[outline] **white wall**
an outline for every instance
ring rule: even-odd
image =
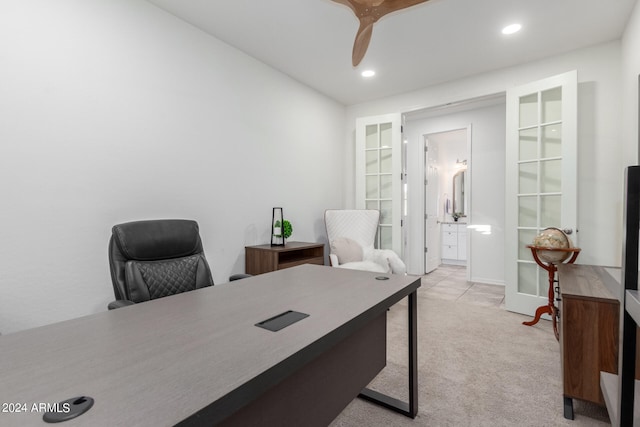
[[[418,210],[425,205],[419,179],[410,180],[416,176],[424,176],[423,167],[417,159],[420,153],[421,135],[471,126],[471,148],[468,173],[470,188],[470,216],[465,220],[471,225],[487,225],[491,227],[491,234],[482,234],[477,231],[469,230],[469,258],[467,262],[470,279],[477,282],[500,284],[504,284],[504,210],[505,138],[505,104],[499,104],[407,122],[405,129],[410,151],[408,167],[417,173],[409,173],[410,211]],[[413,228],[412,235],[424,233],[423,221],[408,220],[409,226]],[[421,242],[410,244],[412,253],[420,252]],[[451,181],[451,173],[443,179]],[[413,219],[422,215],[412,215]]]
[[[623,35],[621,44],[622,48],[622,84],[624,89],[622,93],[622,110],[623,114],[622,127],[623,130],[622,135],[624,147],[623,152],[623,166],[635,165],[640,163],[638,145],[638,123],[639,119],[638,110],[638,77],[640,73],[640,3],[637,2]]]
[[[244,245],[268,243],[272,206],[284,206],[285,217],[293,222],[295,240],[318,241],[324,240],[323,209],[343,207],[343,174],[333,166],[342,151],[346,108],[141,0],[9,0],[0,4],[0,333],[6,333],[105,310],[113,295],[107,262],[107,246],[111,225],[130,220],[170,217],[197,219],[216,283],[226,282],[230,274],[244,271]]]
[[[578,69],[579,141],[579,185],[578,206],[579,244],[582,249],[579,262],[586,264],[620,265],[622,188],[623,184],[622,151],[627,137],[623,138],[620,126],[622,86],[620,82],[621,70],[621,43],[617,41],[569,52],[565,54],[526,64],[447,83],[347,108],[346,155],[347,177],[353,177],[353,125],[357,117],[396,112],[405,112],[498,93],[504,93],[508,88],[568,71]],[[353,205],[353,182],[347,189],[345,203],[348,207]],[[638,41],[633,41],[632,45],[638,53]],[[495,191],[503,191],[503,186],[497,185]],[[478,176],[474,176],[471,181],[477,183]]]

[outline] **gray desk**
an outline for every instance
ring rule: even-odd
[[[270,419],[285,425],[327,425],[383,367],[386,359],[386,309],[409,295],[409,404],[366,391],[369,398],[414,417],[417,411],[416,346],[416,291],[420,284],[420,278],[390,275],[389,281],[374,280],[379,274],[319,266],[303,265],[234,282],[0,337],[0,403],[27,404],[27,413],[0,413],[0,426],[43,426],[42,413],[29,411],[34,403],[56,403],[72,397],[86,395],[95,399],[95,404],[86,414],[59,425],[78,426],[149,425],[267,425]],[[253,325],[288,310],[300,311],[310,316],[276,333]]]

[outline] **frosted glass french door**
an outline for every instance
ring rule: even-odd
[[[402,203],[402,177],[401,114],[389,114],[388,115],[360,118],[356,120],[356,151],[355,155],[356,163],[356,209],[375,209],[380,211],[380,224],[378,229],[376,247],[380,249],[392,249],[402,257],[401,209]]]
[[[577,72],[573,71],[518,87],[507,91],[507,116],[505,201],[506,205],[505,230],[505,308],[511,311],[532,315],[537,307],[548,303],[548,273],[538,267],[526,245],[531,244],[535,236],[544,228],[553,227],[567,230],[576,246],[577,204]]]

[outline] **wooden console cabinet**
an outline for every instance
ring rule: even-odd
[[[607,406],[613,425],[618,425],[617,402],[617,377],[619,360],[620,300],[622,286],[620,282],[620,269],[588,265],[564,264],[558,266],[561,358],[563,379],[564,411],[565,418],[573,419],[573,410],[572,399],[575,398]],[[635,358],[635,378],[640,377],[640,357]],[[637,347],[640,347],[640,330],[636,328]],[[640,355],[640,349],[636,348],[636,355]],[[604,392],[605,384],[609,390]]]
[[[558,268],[561,364],[563,381],[564,411],[565,418],[573,419],[573,397],[601,405],[605,403],[600,387],[600,372],[618,373],[619,312],[620,306],[617,296],[620,284],[607,272],[607,268],[587,265],[561,264]]]
[[[283,269],[303,264],[313,264],[324,265],[324,244],[320,243],[288,242],[283,246],[272,246],[269,244],[245,247],[245,269],[247,274],[255,275]]]

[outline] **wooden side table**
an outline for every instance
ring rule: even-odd
[[[557,321],[556,310],[554,302],[554,289],[555,275],[557,268],[555,264],[541,260],[538,255],[539,251],[545,251],[566,252],[571,253],[571,256],[567,262],[567,264],[573,264],[581,250],[580,248],[555,248],[541,247],[533,245],[527,245],[531,250],[533,257],[537,264],[548,272],[549,285],[548,296],[548,304],[543,306],[538,307],[535,313],[534,320],[523,322],[524,325],[531,326],[535,325],[540,319],[543,314],[549,314],[552,318],[554,333],[558,341],[559,339],[559,334],[557,326]]]
[[[269,244],[245,247],[245,270],[247,274],[255,275],[287,268],[303,264],[313,264],[324,265],[324,244],[320,243],[292,242],[286,242],[285,246],[272,246]]]

